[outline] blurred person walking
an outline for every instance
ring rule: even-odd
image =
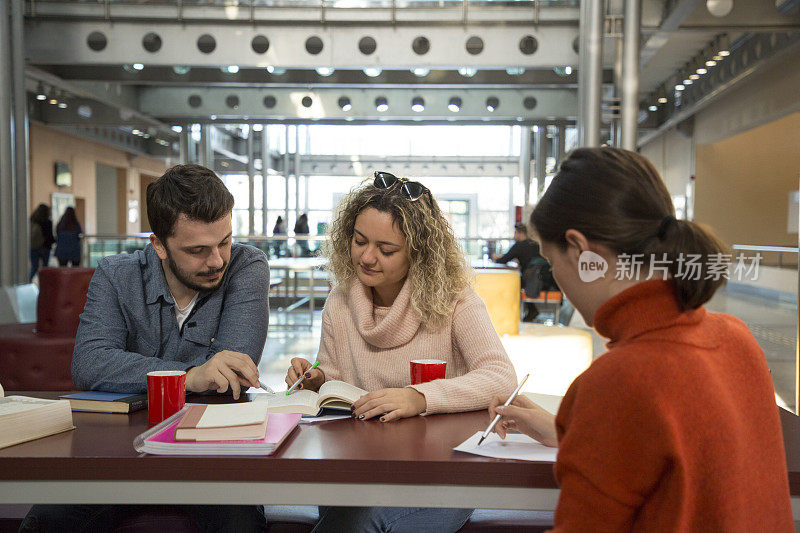
[[[51,218],[51,208],[42,202],[34,211],[30,218],[30,252],[31,268],[29,277],[31,281],[38,271],[41,265],[46,267],[49,261],[52,244],[56,241],[53,237],[53,226]]]
[[[80,266],[81,258],[81,242],[82,228],[73,207],[67,207],[56,227],[56,244],[55,255],[61,267],[67,266],[71,266],[75,267]]]
[[[298,219],[294,227],[294,231],[295,237],[299,237],[308,236],[310,232],[308,224],[308,219],[307,214],[303,213]],[[299,247],[301,257],[310,257],[309,248],[309,244],[307,239],[297,239],[297,243]]]

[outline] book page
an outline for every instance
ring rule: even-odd
[[[196,428],[226,427],[258,424],[262,423],[266,418],[266,410],[263,403],[251,403],[247,403],[212,405],[208,405],[197,424]]]
[[[0,416],[7,415],[32,410],[52,403],[59,400],[49,400],[20,396],[10,396],[8,397],[0,398]]]
[[[263,396],[266,401],[268,412],[275,413],[299,413],[312,416],[317,414],[318,410],[317,404],[318,394],[315,392],[307,390],[293,391],[288,397],[285,393],[278,393],[273,395],[267,394],[259,395],[259,401]]]
[[[320,387],[318,405],[322,405],[324,401],[330,398],[342,399],[351,404],[358,400],[362,396],[367,393],[367,391],[345,382],[334,380],[326,382]]]

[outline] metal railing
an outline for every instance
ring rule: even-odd
[[[731,248],[736,252],[756,252],[762,255],[761,265],[768,266],[776,266],[779,268],[797,268],[798,264],[797,253],[798,255],[798,247],[776,246],[746,245],[735,244]],[[795,256],[793,261],[786,263],[784,260],[784,254],[789,254]]]
[[[274,236],[252,235],[234,235],[234,242],[251,245],[263,251],[269,259],[283,257],[310,257],[318,255],[323,243],[327,239],[327,235],[280,235]],[[84,235],[82,242],[82,265],[95,267],[103,257],[144,249],[150,241],[150,233],[139,233],[123,235]],[[502,254],[514,244],[512,239],[472,237],[468,238],[460,238],[459,242],[466,256],[471,259],[488,258],[494,253]]]

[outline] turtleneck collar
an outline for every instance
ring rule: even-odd
[[[412,309],[410,300],[411,292],[410,285],[407,279],[385,317],[377,324],[375,319],[373,297],[371,287],[365,285],[355,276],[351,281],[347,295],[348,307],[355,325],[359,333],[366,342],[378,348],[394,348],[407,343],[414,337],[420,326],[420,321]]]
[[[594,317],[594,326],[598,333],[610,340],[609,346],[638,336],[644,333],[677,325],[686,325],[699,323],[705,316],[707,310],[702,306],[696,309],[683,312],[679,309],[675,285],[671,280],[650,280],[638,284],[616,295],[600,306]]]

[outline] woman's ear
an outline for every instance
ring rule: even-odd
[[[574,255],[575,261],[579,257],[581,253],[590,249],[589,242],[585,235],[579,231],[574,229],[568,229],[565,233],[565,239],[568,245],[567,252],[570,256]]]

